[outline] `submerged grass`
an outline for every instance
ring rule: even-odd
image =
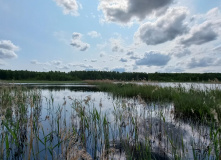
[[[62,104],[55,104],[55,99],[51,93],[48,97],[42,97],[41,90],[35,89],[30,89],[20,86],[8,85],[0,86],[0,157],[3,159],[118,159],[122,158],[127,159],[200,159],[218,159],[221,155],[221,127],[216,124],[220,124],[220,100],[221,92],[218,90],[200,90],[192,88],[188,90],[180,86],[175,88],[167,87],[163,88],[156,86],[140,86],[132,84],[125,84],[99,83],[98,87],[100,90],[109,92],[118,97],[113,103],[111,110],[103,110],[106,106],[100,100],[96,105],[90,95],[82,99],[76,99],[70,96],[64,98]],[[185,138],[184,130],[186,123],[176,121],[174,117],[178,115],[191,118],[197,117],[197,121],[189,121],[191,127],[185,132],[191,132],[190,139]],[[46,116],[42,118],[43,102],[43,98],[46,105]],[[66,112],[67,107],[71,107],[69,119],[67,119]],[[130,99],[121,97],[131,97]],[[170,106],[174,106],[173,110]]]

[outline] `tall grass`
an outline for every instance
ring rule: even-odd
[[[89,95],[80,99],[69,96],[64,98],[62,104],[56,104],[56,98],[51,94],[47,97],[42,96],[41,90],[35,89],[28,89],[24,87],[7,85],[0,87],[0,154],[3,159],[118,159],[122,158],[129,159],[216,159],[221,156],[221,140],[220,115],[219,109],[220,99],[220,91],[216,90],[207,90],[203,91],[193,89],[187,90],[181,87],[173,88],[168,87],[164,88],[153,86],[139,86],[131,84],[111,84],[99,84],[100,90],[113,93],[113,106],[107,106],[99,99],[97,104]],[[196,116],[195,121],[179,121],[175,118],[178,114],[189,118]],[[67,117],[67,108],[70,113],[70,117]],[[45,109],[45,114],[41,111]]]
[[[137,97],[138,95],[142,98],[147,102],[170,102],[174,103],[175,108],[175,112],[179,117],[190,118],[196,118],[201,120],[203,118],[213,119],[220,123],[221,120],[221,90],[215,89],[216,90],[211,90],[207,88],[206,90],[201,90],[192,86],[189,90],[184,87],[178,86],[174,88],[170,87],[162,87],[150,85],[142,85],[130,84],[120,83],[116,84],[112,83],[104,83],[100,82],[96,83],[98,87],[101,91],[110,92],[115,96],[132,97]]]

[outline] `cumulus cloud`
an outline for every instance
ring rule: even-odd
[[[125,58],[121,58],[120,61],[122,62],[126,62],[129,61]]]
[[[98,60],[95,59],[91,60],[91,62],[98,62],[96,61]]]
[[[214,66],[221,65],[221,60],[220,58],[205,57],[198,59],[194,58],[190,59],[192,60],[188,62],[187,65],[188,68],[204,67]]]
[[[119,37],[117,38],[112,38],[108,41],[110,41],[111,48],[113,53],[114,52],[124,52],[124,48],[122,47],[123,45],[123,40]]]
[[[210,22],[206,22],[198,26],[196,26],[191,30],[190,34],[186,37],[181,39],[180,42],[182,44],[185,46],[198,45],[200,45],[217,39],[218,35],[218,33],[216,32],[214,27],[212,23]],[[221,26],[221,21],[220,24]]]
[[[90,31],[92,32],[88,32],[88,35],[93,38],[96,38],[101,37],[101,34],[95,31]]]
[[[62,64],[62,61],[56,60],[54,60],[51,62],[52,64],[57,66]]]
[[[142,20],[146,18],[149,15],[153,13],[161,12],[165,11],[165,7],[166,8],[174,1],[172,0],[119,0],[100,0],[100,5],[99,3],[98,9],[103,11],[105,21],[121,23],[127,23],[133,20],[134,19]]]
[[[31,64],[38,65],[48,65],[46,66],[52,65],[48,62],[43,62],[45,63],[40,62],[37,60],[33,60],[32,59]]]
[[[76,48],[77,48],[81,51],[85,51],[91,46],[89,44],[81,41],[82,35],[81,33],[74,32],[72,36],[72,40],[71,45]]]
[[[169,10],[168,11],[165,15],[160,18],[155,22],[148,22],[141,25],[138,30],[135,34],[135,38],[137,38],[148,45],[155,45],[163,43],[167,41],[170,41],[174,39],[178,36],[183,34],[187,32],[188,28],[184,21],[186,17],[188,12],[186,8],[181,7],[177,7]]]
[[[135,53],[133,51],[129,51],[128,50],[127,55],[133,55]]]
[[[213,8],[204,15],[201,21],[204,21],[200,24],[197,24],[192,27],[188,35],[184,36],[186,37],[181,38],[180,43],[181,44],[187,47],[193,45],[200,45],[208,42],[213,41],[217,39],[221,33],[221,14],[218,8]]]
[[[100,57],[103,57],[107,54],[105,52],[101,52],[100,55]]]
[[[130,56],[130,59],[135,60],[140,59],[138,56]]]
[[[208,20],[216,20],[220,18],[221,14],[221,13],[218,7],[214,8],[213,8],[207,12],[206,17]]]
[[[19,47],[15,45],[9,40],[0,40],[0,59],[7,59],[16,58],[17,56],[15,52],[16,51],[20,50],[19,49]]]
[[[168,55],[166,55],[152,51],[151,52],[145,53],[144,57],[138,60],[136,60],[136,64],[139,65],[154,66],[164,66],[170,61],[171,57]]]
[[[58,66],[55,68],[59,69],[66,70],[70,69],[69,66],[65,65],[61,65],[63,66]]]
[[[85,64],[81,64],[69,63],[68,65],[71,67],[75,67],[88,68],[93,68],[93,66]]]
[[[78,10],[78,6],[79,8],[77,1],[75,0],[55,0],[56,4],[59,6],[63,8],[63,12],[65,15],[69,14],[73,16],[77,16],[79,15]]]
[[[185,48],[184,48],[181,46],[175,46],[177,47],[173,47],[175,48],[171,50],[170,54],[174,56],[179,58],[182,57],[186,56],[191,54],[191,51],[189,49]]]
[[[221,51],[221,45],[216,47],[212,50],[217,51]]]

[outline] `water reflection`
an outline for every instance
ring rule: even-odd
[[[124,82],[127,83],[132,83],[140,85],[154,85],[162,87],[183,87],[187,89],[193,88],[194,89],[205,90],[216,89],[221,90],[221,84],[219,83],[199,83],[183,82]],[[118,83],[123,83],[121,82],[115,82]]]
[[[147,103],[139,97],[129,98],[117,98],[108,93],[100,92],[93,86],[69,86],[41,85],[39,86],[35,84],[27,87],[40,93],[41,97],[36,98],[33,94],[27,101],[29,105],[21,110],[14,105],[13,113],[9,121],[14,122],[19,122],[20,129],[17,133],[19,137],[22,147],[16,150],[16,144],[11,148],[18,151],[15,152],[9,152],[11,156],[20,159],[29,157],[29,153],[36,155],[35,159],[68,159],[80,157],[86,159],[128,159],[129,157],[133,159],[147,159],[148,157],[154,159],[173,159],[180,156],[184,159],[193,159],[196,155],[198,159],[207,158],[211,159],[216,158],[210,137],[210,128],[201,122],[200,124],[190,121],[181,121],[175,117],[175,115],[173,103]],[[0,134],[5,138],[12,133],[6,127],[0,128]],[[7,146],[6,141],[2,144],[5,146],[4,157],[8,156],[6,152]],[[210,154],[208,154],[208,145],[212,148]],[[20,95],[24,93],[20,92],[12,94]],[[15,130],[12,122],[11,128]],[[13,135],[9,139],[13,140]],[[20,152],[19,156],[16,155]]]

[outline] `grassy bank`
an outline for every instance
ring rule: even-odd
[[[204,90],[197,89],[192,86],[189,90],[181,86],[178,86],[174,88],[170,87],[162,87],[150,85],[144,85],[128,84],[120,83],[116,84],[109,82],[101,83],[103,82],[91,82],[96,84],[101,91],[110,92],[115,96],[130,97],[135,97],[139,96],[148,102],[170,102],[174,103],[176,115],[186,118],[195,118],[200,119],[204,118],[213,119],[217,122],[221,122],[221,91],[217,89],[213,90],[208,89]]]

